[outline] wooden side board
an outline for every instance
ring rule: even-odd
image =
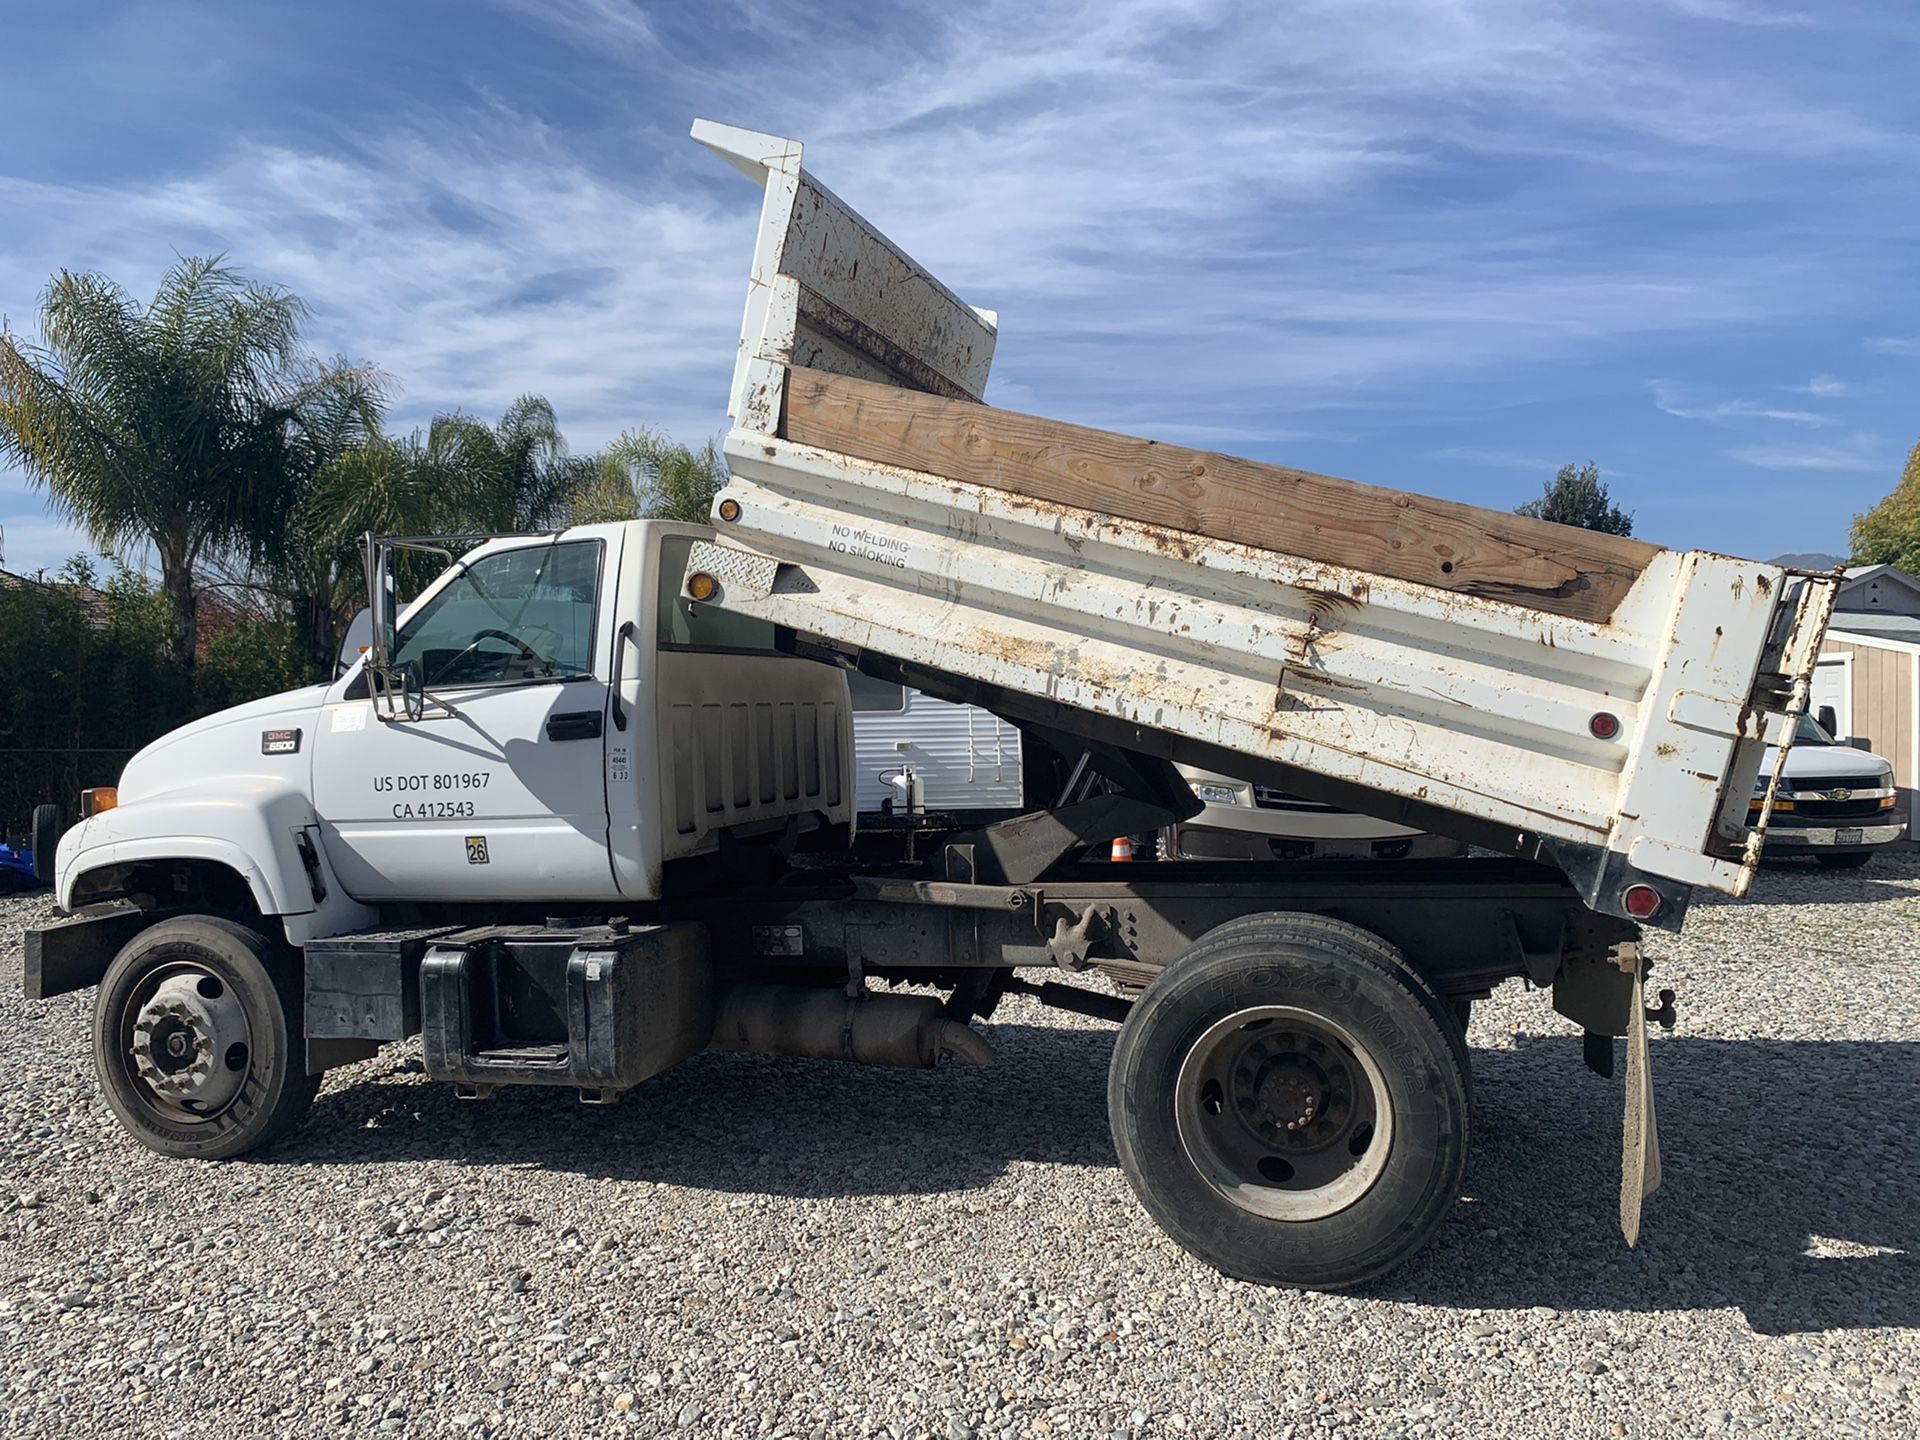
[[[797,443],[1088,510],[1604,624],[1659,548],[1644,542],[1282,467],[1140,439],[795,366],[788,374],[784,434]]]

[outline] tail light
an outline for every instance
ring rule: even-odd
[[[1623,907],[1628,916],[1636,920],[1647,920],[1653,918],[1662,908],[1664,901],[1659,891],[1647,884],[1634,884],[1626,889],[1622,898]]]

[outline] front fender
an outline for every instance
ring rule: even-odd
[[[312,936],[371,925],[375,914],[348,897],[327,865],[318,840],[318,821],[308,797],[297,789],[267,781],[238,780],[222,785],[218,792],[164,792],[97,814],[66,832],[56,853],[55,893],[61,909],[72,910],[78,881],[98,868],[146,861],[191,860],[222,864],[242,877],[262,915],[284,919],[289,940],[297,945]],[[318,873],[318,886],[303,857],[299,838],[309,833],[309,853]]]

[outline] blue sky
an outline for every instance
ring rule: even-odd
[[[7,59],[0,128],[0,314],[31,334],[38,292],[56,267],[101,269],[144,298],[172,256],[223,250],[253,277],[290,286],[313,306],[313,348],[371,361],[396,378],[398,428],[454,407],[490,417],[525,390],[547,394],[579,449],[643,422],[694,440],[721,428],[758,193],[684,137],[695,114],[803,139],[814,172],[1002,326],[990,401],[1055,416],[1505,508],[1532,496],[1561,461],[1595,458],[1649,540],[1752,554],[1844,548],[1848,520],[1890,488],[1920,425],[1920,11],[1907,0],[1793,6],[1786,0],[1268,0],[1264,3],[981,3],[645,6],[616,0],[50,5],[0,0]],[[0,475],[6,568],[31,570],[84,547],[18,475]]]

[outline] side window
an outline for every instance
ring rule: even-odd
[[[402,626],[395,648],[395,663],[417,662],[425,688],[564,680],[592,673],[596,603],[603,542],[595,540],[534,545],[488,554],[470,563]]]
[[[906,708],[904,687],[899,684],[879,680],[856,671],[850,671],[847,676],[851,699],[851,708],[856,713],[903,713]]]
[[[774,629],[771,623],[689,600],[680,595],[693,539],[684,535],[666,535],[660,541],[658,576],[657,645],[662,649],[763,653],[776,652]]]

